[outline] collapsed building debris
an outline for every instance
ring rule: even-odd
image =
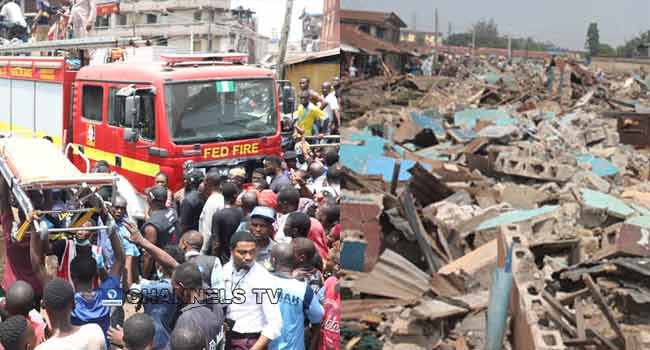
[[[650,349],[650,215],[649,152],[635,147],[650,145],[650,114],[643,106],[650,106],[650,83],[637,77],[608,74],[600,80],[586,67],[571,62],[571,87],[559,92],[545,88],[544,70],[539,64],[523,62],[500,70],[486,60],[475,60],[456,66],[456,73],[433,77],[393,76],[345,82],[346,127],[341,132],[350,143],[341,146],[341,161],[346,171],[342,206],[350,222],[342,230],[355,231],[343,236],[342,266],[345,271],[342,306],[344,323],[351,336],[347,345],[357,337],[370,337],[383,343],[384,349],[485,349],[490,341],[487,320],[494,269],[505,267],[508,250],[512,250],[512,288],[507,304],[508,315],[502,349]]]

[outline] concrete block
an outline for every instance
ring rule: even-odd
[[[544,286],[543,273],[537,269],[532,252],[528,248],[528,240],[525,234],[527,226],[512,224],[502,226],[498,238],[498,262],[501,264],[505,262],[505,256],[508,246],[514,242],[518,243],[514,250],[512,263],[513,283],[510,299],[510,308],[512,337],[512,348],[519,350],[566,350],[568,346],[564,345],[560,332],[543,328],[540,321],[545,313],[545,307],[541,297]]]

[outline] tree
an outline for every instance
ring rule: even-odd
[[[595,21],[589,24],[587,33],[587,37],[585,47],[589,52],[590,56],[597,56],[600,48],[598,24]]]
[[[477,46],[494,47],[497,43],[499,39],[499,34],[497,25],[492,18],[488,21],[482,19],[472,26],[472,30],[476,32],[476,36]]]
[[[641,33],[636,37],[628,41],[624,45],[617,47],[617,53],[619,56],[631,58],[634,57],[647,56],[648,50],[646,46],[650,41],[650,30],[645,32]]]
[[[462,33],[453,33],[444,40],[445,45],[469,47],[472,43],[472,31],[476,30],[476,43],[477,47],[499,48],[504,49],[508,47],[508,42],[507,37],[499,36],[497,24],[491,18],[489,21],[481,20],[469,28],[468,32]],[[535,41],[531,38],[512,38],[512,50],[545,51],[553,47],[553,43],[547,42],[539,42]]]

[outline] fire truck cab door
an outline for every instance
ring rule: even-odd
[[[114,85],[109,88],[108,95],[108,127],[112,136],[111,140],[116,154],[115,167],[140,191],[153,184],[153,177],[160,171],[159,156],[153,151],[158,150],[157,115],[156,107],[157,103],[155,89],[149,86],[138,86]],[[131,88],[131,93],[125,92]]]

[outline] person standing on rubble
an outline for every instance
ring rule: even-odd
[[[555,77],[556,57],[552,56],[549,64],[546,68],[546,73],[547,79],[546,84],[546,88],[549,94],[553,93],[552,92],[553,84]]]

